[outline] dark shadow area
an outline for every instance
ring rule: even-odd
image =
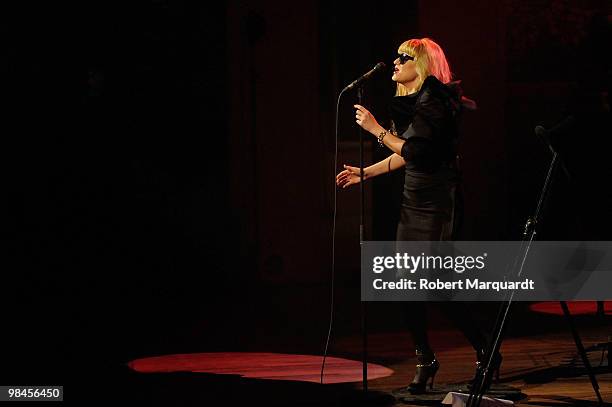
[[[364,394],[350,385],[321,385],[313,383],[249,379],[231,375],[215,375],[195,373],[149,374],[139,374],[126,370],[117,371],[117,392],[114,396],[119,396],[130,405],[174,405],[199,406],[214,403],[232,406],[245,405],[260,405],[283,406],[292,405],[311,406],[369,405],[362,402]],[[370,392],[370,401],[376,399],[376,405],[391,405],[395,400],[388,395]],[[109,400],[115,399],[113,395]]]

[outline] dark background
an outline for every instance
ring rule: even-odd
[[[432,37],[443,47],[456,77],[462,80],[465,94],[477,101],[480,110],[465,114],[461,151],[466,197],[465,240],[519,239],[524,220],[533,209],[550,155],[532,132],[536,124],[551,126],[565,116],[577,86],[603,83],[593,72],[609,63],[609,29],[593,37],[593,25],[605,27],[612,10],[606,1],[506,1],[304,2],[285,4],[271,1],[214,3],[159,0],[136,2],[88,2],[77,6],[5,7],[1,32],[8,46],[2,60],[4,111],[5,196],[8,202],[10,264],[3,271],[3,383],[65,383],[79,375],[85,365],[90,375],[110,381],[115,368],[134,358],[158,354],[221,350],[264,349],[290,351],[297,346],[321,354],[328,321],[334,191],[334,126],[336,97],[341,88],[382,60],[390,66],[400,42],[413,37]],[[358,332],[359,280],[358,189],[338,192],[336,263],[337,335]],[[373,240],[390,240],[394,235],[402,176],[398,174],[374,180],[367,190],[368,232]],[[351,109],[355,95],[348,94],[340,107],[339,164],[357,164],[357,136]],[[382,124],[388,124],[386,104],[395,91],[388,71],[367,83],[366,104]],[[372,330],[399,330],[396,312],[379,304],[372,306]],[[367,159],[382,159],[387,153],[368,141]],[[587,144],[600,134],[580,134]]]

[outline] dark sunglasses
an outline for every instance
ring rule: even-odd
[[[399,61],[400,59],[400,64],[404,64],[405,63],[409,60],[413,60],[416,59],[412,56],[406,53],[402,53],[398,55]]]

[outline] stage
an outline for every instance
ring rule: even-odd
[[[539,241],[612,242],[612,175],[611,66],[612,1],[551,0],[370,2],[365,0],[316,2],[155,0],[140,2],[83,1],[79,4],[10,2],[4,31],[9,42],[1,69],[6,147],[4,194],[8,201],[10,267],[4,267],[1,304],[6,316],[1,356],[0,386],[64,386],[66,403],[81,406],[282,406],[437,405],[448,391],[462,390],[475,373],[475,353],[455,325],[474,315],[474,327],[490,333],[498,305],[471,298],[447,304],[458,313],[453,318],[434,308],[413,312],[417,343],[426,331],[440,364],[433,393],[416,399],[401,391],[415,375],[415,347],[404,317],[415,297],[367,302],[369,396],[364,402],[362,388],[362,337],[363,275],[372,277],[361,256],[368,242],[418,241],[519,242],[533,225],[531,255]],[[491,390],[524,406],[594,406],[596,398],[557,300],[612,300],[612,271],[577,249],[574,257],[552,269],[553,285],[571,289],[573,296],[515,298],[503,336],[501,379]],[[603,346],[612,337],[611,301],[600,307],[593,302],[572,303],[570,308],[596,374],[603,399],[612,404],[612,378]],[[334,318],[323,385],[320,370],[332,314]],[[552,183],[546,202],[537,203],[548,173]],[[509,269],[517,258],[481,273],[481,277]],[[360,195],[360,150],[368,178]],[[475,279],[458,267],[446,277]],[[558,146],[558,172],[547,171]],[[611,279],[587,280],[590,271]],[[349,83],[359,83],[360,89],[343,90]],[[472,301],[474,313],[459,309]],[[492,302],[503,293],[494,288]]]
[[[318,382],[322,357],[316,354],[300,354],[299,346],[305,338],[297,339],[294,353],[286,352],[293,347],[289,338],[259,337],[243,351],[160,355],[135,359],[122,369],[120,377],[125,396],[134,402],[159,405],[263,405],[284,406],[289,405],[310,406],[361,405],[361,338],[358,334],[335,338],[327,362],[323,386]],[[494,383],[490,397],[511,398],[517,405],[534,406],[596,406],[596,398],[563,317],[546,314],[529,313],[522,315],[528,325],[539,329],[515,329],[502,346],[503,361],[499,381]],[[369,335],[369,389],[371,398],[367,405],[409,406],[438,405],[447,392],[463,389],[474,372],[474,352],[459,332],[442,320],[440,329],[433,330],[431,337],[441,367],[436,378],[432,395],[410,396],[399,390],[410,382],[414,373],[415,357],[411,354],[410,336],[401,332],[377,332]],[[596,345],[609,339],[610,324],[599,324],[601,317],[588,313],[574,317],[598,381],[604,402],[612,402],[612,373],[607,366],[607,354]],[[573,310],[591,309],[585,304],[575,304]],[[534,308],[547,309],[544,303]],[[275,347],[281,351],[272,352]]]

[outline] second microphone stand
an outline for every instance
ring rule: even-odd
[[[493,358],[500,348],[507,320],[514,296],[513,290],[500,308],[493,336],[485,358],[484,368],[478,371],[474,380],[466,406],[471,407],[479,407],[483,397],[492,379]],[[563,167],[559,153],[554,149],[549,141],[545,140],[552,153],[552,157],[545,181],[536,207],[535,214],[526,221],[521,248],[515,260],[513,270],[517,270],[517,276],[521,275],[531,244],[535,240],[538,226],[542,215],[543,208],[548,198],[551,183],[559,167]],[[565,301],[560,301],[562,309],[567,320],[579,354],[585,367],[600,406],[604,404],[599,391],[599,387],[583,345]]]

